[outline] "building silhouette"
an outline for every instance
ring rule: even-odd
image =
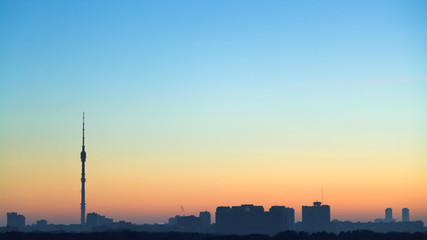
[[[374,222],[377,223],[388,223],[397,222],[395,221],[397,220],[393,219],[392,214],[392,209],[390,208],[386,208],[385,211],[385,218],[383,219],[375,219]]]
[[[391,208],[387,208],[386,210],[385,208],[385,221],[388,222],[392,222],[393,219],[392,214],[392,210]]]
[[[291,230],[294,229],[295,215],[294,209],[292,208],[287,208],[284,206],[273,206],[269,209],[270,221],[272,232],[279,232],[287,230]]]
[[[329,231],[331,230],[330,219],[330,206],[328,205],[322,205],[321,202],[313,202],[313,206],[302,206],[302,226],[304,231],[309,232],[314,232]]]
[[[409,209],[407,208],[403,208],[402,211],[402,222],[409,222],[410,220],[409,213]]]
[[[85,224],[85,213],[86,209],[85,196],[85,184],[86,180],[85,175],[85,165],[86,159],[85,144],[84,139],[85,141],[84,132],[85,131],[84,124],[85,124],[84,121],[85,117],[84,116],[84,111],[83,114],[83,124],[82,133],[83,131],[82,140],[82,150],[80,155],[82,164],[81,183],[82,184],[81,191],[81,222],[82,228]]]
[[[361,230],[366,230],[383,233],[392,232],[411,232],[411,233],[424,231],[424,224],[422,221],[404,222],[356,222],[344,221],[332,220],[331,224],[335,233],[338,234],[341,232],[345,232]]]
[[[43,219],[36,221],[36,226],[39,227],[46,227],[48,223],[47,220]]]
[[[168,220],[168,224],[174,226],[178,225],[177,224],[177,220],[175,219],[179,216],[177,215],[174,217],[170,217]]]
[[[199,215],[200,221],[200,227],[202,232],[208,232],[211,224],[211,216],[210,212],[206,211],[202,212],[201,211]]]
[[[138,225],[123,221],[115,222],[111,219],[93,212],[86,214],[85,190],[85,164],[86,160],[85,141],[85,117],[83,112],[82,145],[81,158],[82,166],[81,181],[82,185],[81,192],[81,223],[68,225],[60,224],[49,224],[46,220],[42,219],[31,225],[25,225],[25,216],[12,212],[7,212],[7,224],[5,228],[0,228],[0,233],[4,231],[66,231],[81,232],[85,229],[97,231],[151,231],[155,232],[166,231],[197,232],[210,233],[215,227],[218,234],[237,234],[241,235],[254,234],[266,234],[273,235],[286,230],[302,230],[309,233],[325,231],[338,233],[359,230],[368,230],[378,232],[421,232],[426,230],[422,221],[410,221],[408,208],[402,208],[402,221],[397,223],[393,216],[392,208],[386,208],[384,219],[375,219],[375,222],[356,222],[331,220],[330,205],[324,205],[320,202],[313,202],[313,206],[302,206],[302,222],[295,224],[295,214],[294,209],[283,206],[273,206],[266,212],[263,206],[256,206],[249,204],[238,206],[218,206],[215,215],[216,223],[211,225],[211,213],[207,211],[200,212],[199,217],[193,216],[177,216],[169,219],[169,224]]]
[[[191,216],[178,216],[176,220],[177,220],[177,226],[179,231],[188,232],[200,232],[200,218],[197,217],[193,215],[189,215]]]
[[[107,218],[94,212],[92,213],[88,213],[87,216],[87,220],[86,225],[89,230],[91,230],[95,227],[104,226],[108,226],[112,224],[113,223],[113,219],[109,218]]]
[[[35,224],[32,225],[32,227],[38,231],[47,231],[48,229],[48,224],[47,220],[43,219],[39,219],[41,220],[37,220]]]
[[[25,216],[21,215],[16,212],[8,212],[7,215],[7,227],[20,229],[25,227]]]
[[[173,218],[169,218],[169,225],[173,227],[178,231],[185,232],[210,232],[211,220],[211,216],[210,212],[206,211],[199,213],[199,217],[193,216],[195,215],[185,216],[180,216],[178,215]]]
[[[234,206],[230,207],[226,206],[221,206],[217,207],[215,216],[216,220],[216,229],[217,233],[226,234],[237,234],[241,235],[252,234],[275,234],[281,231],[291,230],[294,223],[294,210],[283,206],[275,206],[271,207],[269,212],[265,212],[263,206],[257,206],[246,204],[248,205]]]

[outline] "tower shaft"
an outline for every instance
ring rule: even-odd
[[[83,130],[82,143],[82,147],[81,158],[82,166],[81,181],[82,185],[81,192],[81,225],[84,226],[85,224],[85,212],[86,208],[85,197],[85,180],[86,182],[85,173],[85,168],[86,156],[84,138],[85,140],[84,133],[84,112],[83,114],[83,127],[82,132]]]

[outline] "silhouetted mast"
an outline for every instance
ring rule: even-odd
[[[86,182],[85,175],[85,166],[86,156],[84,140],[85,139],[84,134],[84,121],[85,117],[84,116],[84,111],[83,113],[83,127],[82,132],[83,130],[82,141],[82,150],[81,154],[82,170],[82,174],[81,181],[82,185],[81,192],[81,222],[82,228],[85,224],[85,204],[86,206],[85,199],[85,180]]]

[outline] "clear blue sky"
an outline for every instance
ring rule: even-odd
[[[29,99],[50,105],[54,102],[71,100],[71,105],[83,108],[120,102],[129,106],[130,97],[162,101],[197,94],[220,94],[227,89],[235,94],[243,94],[257,90],[278,91],[287,84],[331,84],[354,81],[377,81],[425,77],[427,73],[427,30],[427,4],[423,1],[345,1],[178,1],[59,1],[2,1],[0,11],[1,82],[2,108],[8,110]]]
[[[215,156],[218,165],[228,169],[228,158],[234,155],[236,163],[247,163],[257,169],[255,156],[276,159],[290,152],[299,159],[308,152],[314,153],[311,159],[301,165],[317,166],[313,159],[326,157],[327,153],[334,157],[355,156],[363,152],[376,153],[357,160],[382,165],[387,161],[379,159],[397,156],[392,169],[409,168],[408,176],[415,175],[414,181],[427,179],[419,170],[426,170],[427,118],[427,1],[150,1],[3,1],[0,6],[0,166],[13,178],[22,168],[45,157],[55,159],[54,151],[64,152],[64,156],[78,157],[80,134],[80,114],[84,109],[88,117],[88,149],[88,161],[94,161],[100,152],[113,159],[99,156],[112,165],[116,156],[126,159],[139,158],[176,167],[204,166],[200,156]],[[45,165],[46,169],[68,168],[64,165]],[[7,206],[13,206],[11,199],[3,198],[0,202]],[[421,211],[419,202],[414,200],[412,207]],[[419,217],[427,220],[426,207]],[[3,184],[12,184],[3,173]],[[129,159],[128,166],[136,168],[137,164]],[[173,155],[180,159],[180,164],[173,163]],[[427,195],[416,195],[418,199],[427,199]],[[378,189],[391,187],[378,183]],[[321,163],[334,165],[336,160]],[[195,161],[192,154],[197,154],[199,162]],[[427,187],[419,182],[418,189]]]

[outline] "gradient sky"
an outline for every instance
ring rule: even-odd
[[[209,209],[213,214],[217,205],[259,204],[267,209],[272,205],[284,205],[295,208],[297,221],[301,219],[301,206],[322,198],[321,190],[324,186],[324,203],[331,205],[332,219],[366,221],[384,217],[384,208],[393,207],[395,218],[400,219],[401,208],[409,207],[412,219],[427,220],[427,1],[417,1],[124,1],[3,1],[0,6],[0,225],[5,225],[7,211],[17,211],[26,216],[29,224],[43,218],[54,223],[80,223],[81,114],[85,110],[87,119],[87,212],[97,212],[115,219],[143,223],[166,222],[168,217],[184,213],[179,209],[182,204],[186,215]]]

